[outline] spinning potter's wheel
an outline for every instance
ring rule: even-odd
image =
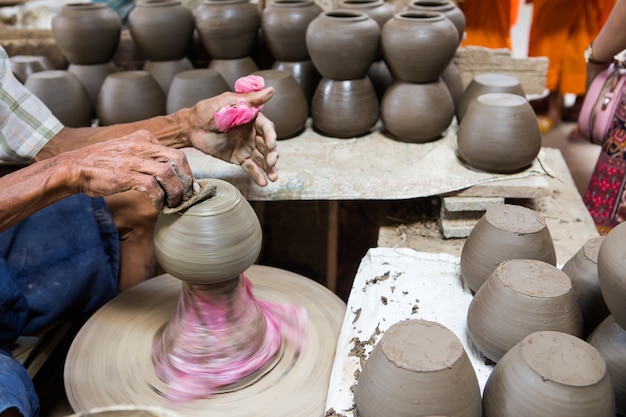
[[[67,396],[75,411],[125,404],[163,407],[184,416],[219,417],[233,416],[310,417],[323,415],[336,344],[345,312],[345,304],[332,292],[314,281],[290,272],[270,267],[253,265],[259,254],[261,245],[261,226],[251,206],[231,184],[220,180],[201,180],[201,192],[196,194],[198,200],[180,212],[159,214],[154,230],[155,255],[167,274],[149,280],[123,293],[102,307],[82,328],[73,342],[66,359],[65,380]],[[299,310],[287,309],[282,317],[269,310],[289,305]],[[286,326],[291,319],[298,323],[297,329]],[[306,321],[306,329],[302,329],[300,321]]]
[[[301,352],[285,340],[280,356],[251,383],[225,390],[208,398],[173,404],[159,393],[167,391],[167,385],[156,376],[150,354],[156,335],[169,320],[177,304],[181,288],[181,281],[167,274],[149,280],[123,293],[101,308],[85,325],[74,340],[67,357],[65,372],[65,385],[69,401],[74,411],[124,404],[159,406],[176,412],[183,416],[224,417],[238,416],[307,417],[323,415],[337,338],[339,334],[345,310],[345,304],[329,290],[312,280],[284,270],[265,266],[254,265],[244,274],[252,281],[254,294],[258,299],[304,306],[307,312],[308,322],[307,340]]]

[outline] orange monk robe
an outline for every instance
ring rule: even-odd
[[[477,46],[483,46],[489,48],[505,48],[512,49],[511,30],[516,23],[519,10],[519,0],[464,0],[458,3],[466,18],[466,36],[461,45],[466,46],[472,45]]]
[[[549,60],[546,87],[551,91],[581,95],[585,93],[586,75],[586,65],[584,61],[584,51],[589,43],[595,38],[608,16],[616,0],[533,0],[533,14],[529,39],[528,55],[532,57],[537,56],[546,56]]]

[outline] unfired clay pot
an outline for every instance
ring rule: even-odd
[[[454,103],[455,115],[460,105],[463,95],[465,89],[461,75],[457,65],[455,63],[453,59],[444,70],[441,76],[441,78],[445,83],[448,88],[452,97]]]
[[[215,195],[204,201],[192,206],[182,213],[160,214],[155,225],[154,238],[155,255],[163,269],[175,277],[189,283],[204,284],[218,284],[232,279],[245,271],[256,261],[261,249],[261,228],[259,220],[251,206],[234,186],[222,180],[213,179],[209,180],[198,180],[202,186],[216,186]]]
[[[101,64],[86,65],[70,64],[67,70],[75,75],[81,82],[87,91],[93,111],[93,116],[95,116],[95,111],[97,104],[97,98],[103,83],[107,76],[119,70],[113,62],[108,62]]]
[[[481,413],[481,396],[477,378],[471,363],[460,341],[454,333],[439,323],[423,320],[405,320],[396,323],[387,329],[368,357],[359,376],[355,391],[355,403],[359,417],[371,417],[390,416],[401,417],[442,415],[460,417],[479,417]]]
[[[52,34],[59,49],[71,64],[89,65],[105,63],[111,61],[117,49],[119,42],[122,25],[118,14],[104,3],[68,3],[61,6],[56,15],[52,18],[51,25]]]
[[[310,57],[306,44],[306,33],[309,23],[324,11],[314,0],[272,0],[267,3],[261,14],[260,24],[264,40],[270,52],[277,61],[309,61]]]
[[[10,57],[11,68],[14,75],[22,84],[24,84],[29,75],[36,72],[53,69],[49,61],[45,56],[29,55],[17,55]]]
[[[64,70],[46,70],[31,74],[26,81],[25,86],[42,101],[65,126],[72,127],[81,127],[90,126],[92,113],[92,109],[88,94],[79,79],[71,72]]]
[[[376,124],[379,118],[379,105],[373,85],[367,77],[354,80],[337,81],[326,78],[322,78],[313,97],[311,107],[311,115],[314,128],[324,135],[340,138],[349,138],[361,136],[369,133]]]
[[[583,246],[563,265],[562,269],[570,278],[580,307],[583,315],[584,325],[584,337],[586,337],[610,314],[602,295],[598,275],[598,268],[597,264],[600,245],[605,238],[601,236],[587,240]]]
[[[258,71],[255,74],[264,78],[266,86],[274,87],[275,91],[274,95],[271,100],[264,105],[262,111],[274,124],[277,135],[277,139],[287,139],[295,136],[301,132],[304,128],[309,115],[309,105],[303,91],[300,86],[291,74],[285,71],[270,69]]]
[[[260,13],[257,5],[247,0],[204,0],[194,11],[196,30],[199,35],[202,44],[213,59],[239,59],[251,55],[260,25]]]
[[[145,58],[150,61],[171,61],[183,59],[192,40],[194,28],[194,19],[192,11],[179,0],[139,0],[128,16],[128,28],[137,47]]]
[[[101,87],[97,102],[96,112],[101,125],[108,125],[131,122],[165,114],[165,107],[166,95],[154,78],[148,71],[120,71],[107,76]]]
[[[626,328],[626,227],[626,223],[620,223],[611,230],[606,236],[600,248],[598,256],[598,275],[602,294],[608,308],[615,320],[622,328]]]
[[[483,394],[483,417],[570,417],[574,416],[587,417],[615,417],[615,402],[611,383],[605,362],[596,349],[588,343],[574,336],[559,332],[543,331],[533,333],[525,338],[506,353],[500,362],[495,366],[486,383]]]
[[[508,93],[520,95],[525,97],[525,93],[520,82],[517,78],[507,74],[495,73],[483,73],[475,76],[465,88],[461,100],[457,109],[457,117],[460,124],[470,105],[475,99],[481,95],[489,93]]]
[[[306,34],[306,44],[312,61],[322,77],[338,81],[358,79],[365,77],[378,51],[381,30],[377,23],[365,12],[353,10],[336,10],[322,13],[309,24]]]
[[[588,338],[588,342],[597,349],[604,359],[612,382],[615,396],[617,412],[622,415],[626,415],[626,331],[616,323],[613,316],[608,316],[592,333]]]
[[[363,11],[376,21],[381,29],[388,20],[391,19],[396,12],[396,8],[394,4],[390,2],[382,0],[339,0],[337,3],[336,9],[351,9]]]
[[[230,90],[228,85],[220,73],[212,69],[194,69],[178,73],[171,82],[166,99],[166,113],[170,114],[175,112],[180,109],[193,107],[198,101],[215,96]]]
[[[460,260],[460,269],[463,282],[475,293],[492,273],[500,262],[511,259],[534,259],[543,261],[556,266],[556,253],[550,232],[543,217],[536,211],[522,206],[509,204],[502,204],[488,208],[485,213],[471,231],[462,249]]]
[[[451,95],[445,83],[440,78],[436,81],[427,83],[413,83],[402,81],[394,81],[386,90],[381,101],[381,119],[386,130],[399,140],[414,143],[423,143],[432,141],[441,137],[448,128],[454,116],[454,103]]]
[[[473,168],[482,171],[500,173],[510,173],[522,170],[531,165],[541,150],[542,138],[535,112],[526,98],[518,95],[507,93],[490,93],[479,96],[470,106],[459,126],[457,137],[458,155],[461,161]]]
[[[305,95],[310,106],[312,98],[320,80],[321,80],[321,76],[311,61],[307,60],[308,61],[295,61],[291,62],[283,61],[277,61],[272,65],[271,69],[281,70],[290,73],[299,84]]]
[[[517,343],[533,332],[546,330],[557,331],[581,337],[583,329],[583,320],[570,279],[566,274],[554,266],[541,261],[524,259],[514,259],[501,262],[474,296],[467,311],[467,324],[469,336],[479,350],[488,358],[495,362],[499,362],[503,355]]]
[[[459,37],[459,44],[462,40],[465,32],[466,20],[464,13],[455,3],[449,0],[414,0],[409,2],[406,8],[407,10],[428,11],[438,12],[444,14],[456,27]]]
[[[441,13],[416,11],[404,11],[398,13],[384,25],[381,35],[381,45],[383,57],[395,79],[410,82],[420,83],[433,82],[439,78],[455,54],[458,44],[458,33],[454,24]]]
[[[166,94],[169,90],[172,81],[176,75],[181,72],[191,70],[194,68],[192,62],[186,57],[183,58],[169,61],[153,61],[149,60],[144,63],[143,69],[151,74]]]
[[[237,79],[251,74],[259,70],[258,66],[251,57],[248,56],[236,59],[212,59],[207,68],[215,70],[220,73],[227,83],[230,89],[234,91],[234,85]]]

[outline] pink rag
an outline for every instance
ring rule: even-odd
[[[216,128],[224,133],[237,126],[245,124],[253,120],[262,108],[262,106],[257,107],[249,106],[245,101],[241,99],[233,106],[226,106],[214,113]],[[236,93],[244,93],[252,91],[261,91],[264,87],[264,80],[261,76],[255,75],[248,75],[237,79],[234,86]]]

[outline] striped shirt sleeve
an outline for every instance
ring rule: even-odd
[[[62,124],[41,101],[17,80],[12,73],[9,58],[4,49],[0,45],[0,161],[9,162],[30,162],[52,137],[53,137],[63,128]]]

